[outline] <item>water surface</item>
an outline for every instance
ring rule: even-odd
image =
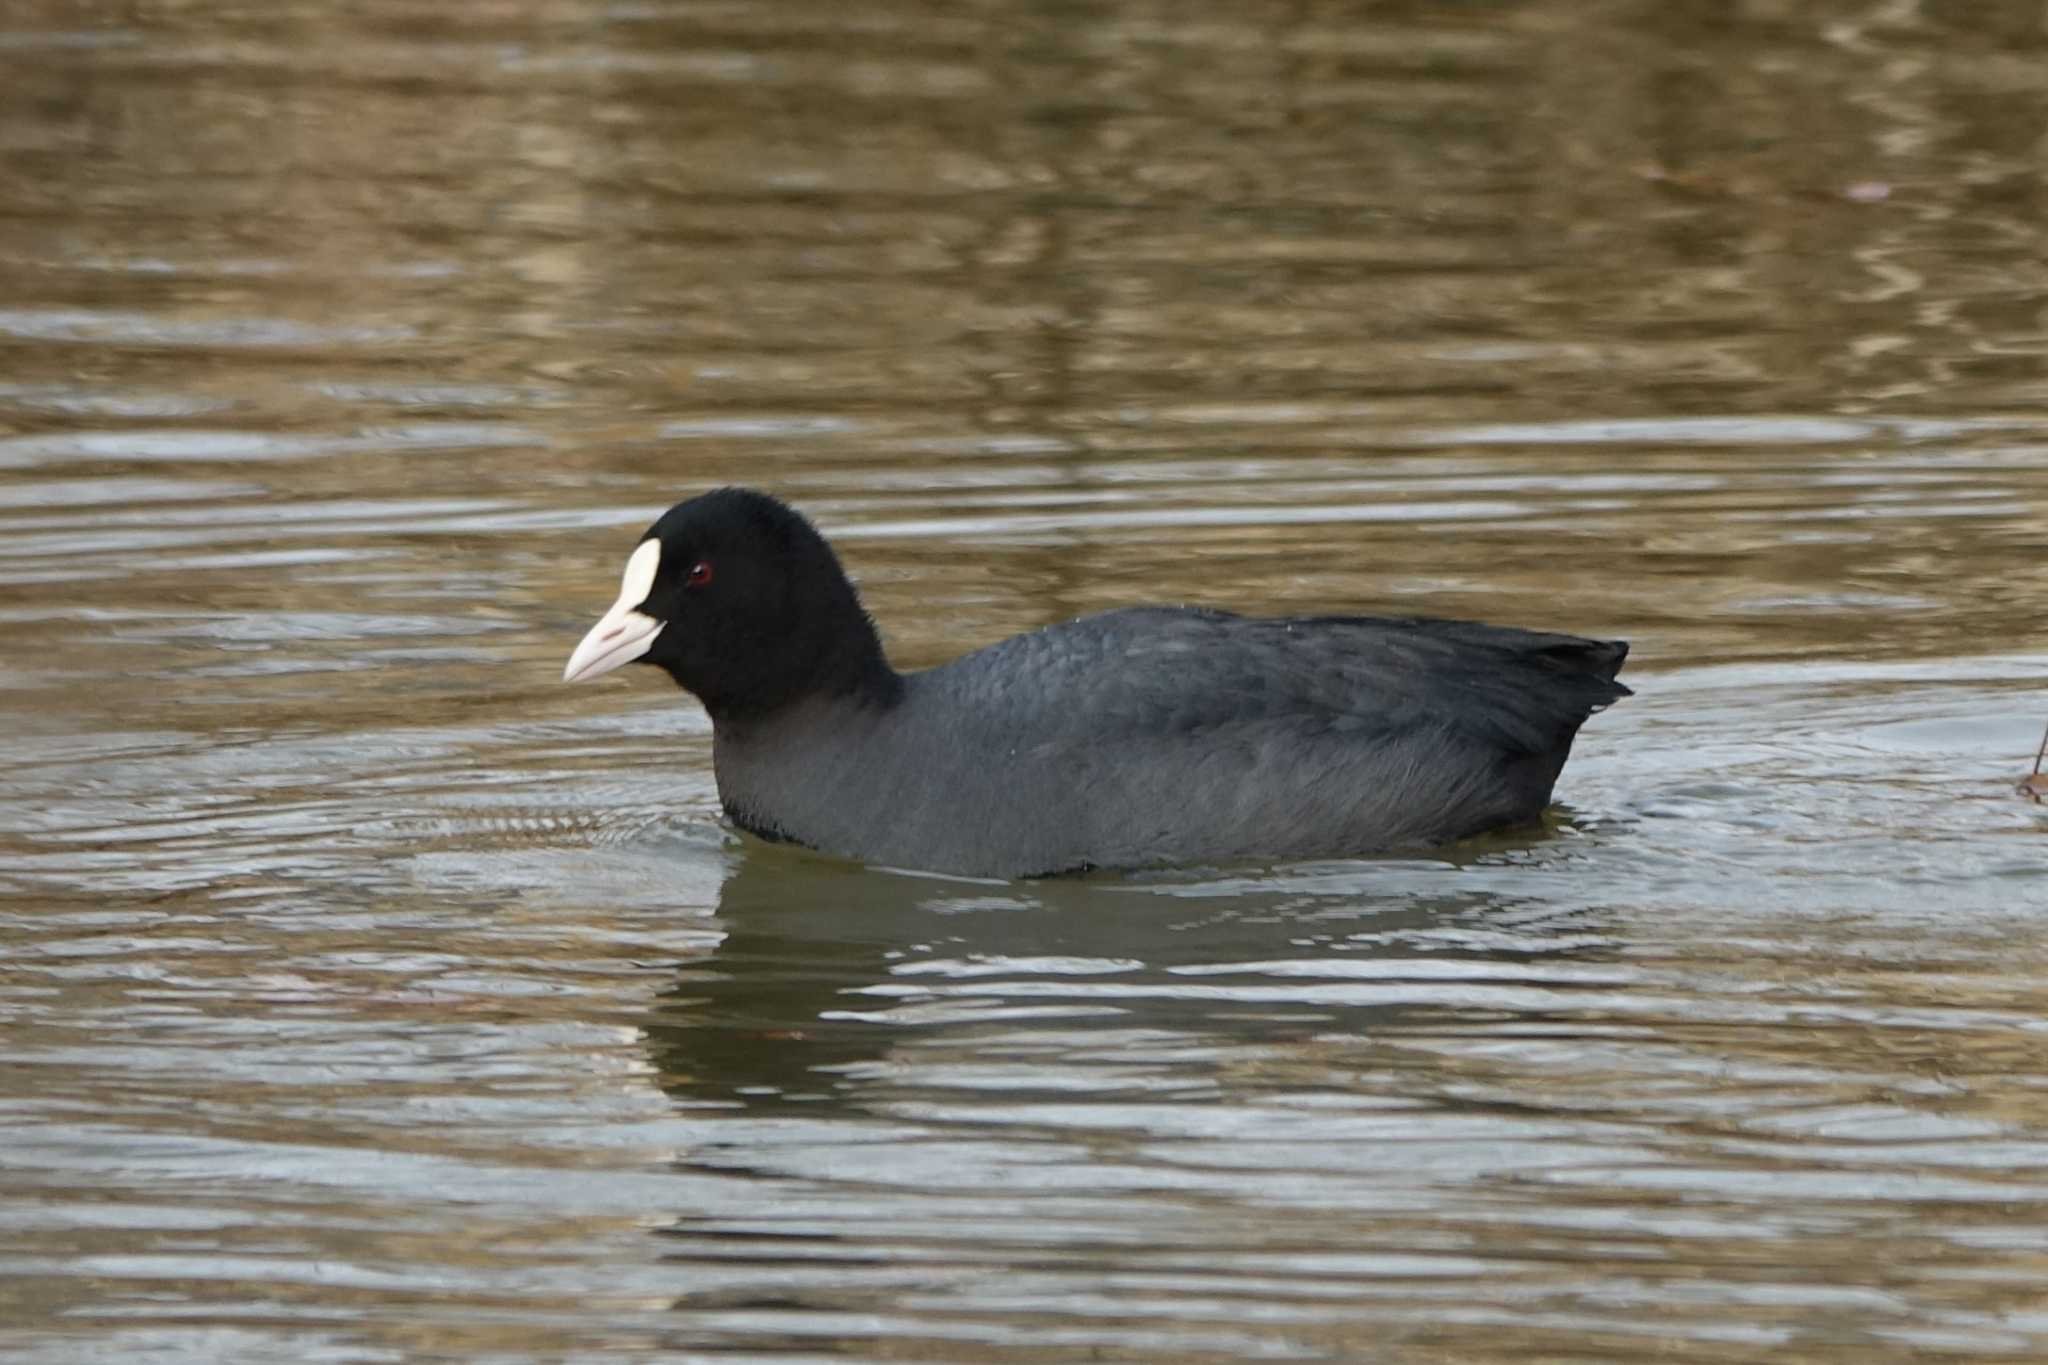
[[[2048,440],[2039,7],[1628,3],[756,6],[541,0],[465,9],[291,1],[252,8],[16,4],[0,26],[0,1125],[0,1341],[21,1361],[410,1360],[2031,1360],[2048,1352],[2047,814],[2013,794],[2048,716]],[[1457,614],[1632,639],[1635,697],[1587,727],[1548,826],[1419,858],[1004,885],[870,870],[738,839],[719,827],[702,712],[638,671],[576,690],[555,681],[643,524],[679,495],[727,480],[780,490],[833,533],[905,667],[1084,611],[1141,601]]]

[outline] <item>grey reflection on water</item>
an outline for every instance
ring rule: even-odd
[[[1189,874],[985,884],[870,870],[754,845],[720,889],[717,916],[725,931],[714,954],[686,964],[660,1001],[647,1037],[663,1088],[680,1101],[737,1103],[751,1111],[778,1104],[859,1103],[864,1083],[900,1040],[972,1050],[975,1034],[1040,1020],[1068,1020],[1080,1038],[1091,1028],[1114,1029],[1123,1044],[1091,1044],[1129,1060],[1128,1039],[1143,1036],[1195,1058],[1201,1049],[1285,1045],[1329,1031],[1368,1031],[1414,1010],[1441,1011],[1482,1000],[1496,966],[1516,988],[1535,987],[1538,959],[1587,957],[1598,942],[1580,922],[1544,925],[1554,943],[1528,933],[1476,950],[1446,930],[1510,921],[1514,897],[1435,890],[1441,865],[1362,864],[1224,880]],[[1322,980],[1327,997],[1286,968],[1289,962]]]

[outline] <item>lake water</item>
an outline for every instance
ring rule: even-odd
[[[0,1349],[29,1362],[757,1360],[1973,1361],[2048,1357],[2048,814],[2015,794],[2048,717],[2048,66],[2038,4],[1794,3],[864,3],[330,0],[230,6],[16,0],[0,19]],[[781,491],[836,537],[900,665],[925,665],[1031,626],[1131,601],[1440,613],[1631,639],[1634,696],[1586,727],[1549,827],[1416,858],[1001,885],[870,870],[739,839],[720,828],[702,712],[647,669],[568,689],[557,678],[645,522],[681,495],[738,480]]]

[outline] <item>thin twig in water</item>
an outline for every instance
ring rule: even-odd
[[[2019,794],[2027,796],[2040,804],[2048,794],[2048,776],[2044,776],[2042,768],[2044,758],[2048,758],[2048,731],[2044,731],[2043,739],[2037,750],[2031,774],[2020,782],[2017,789]]]

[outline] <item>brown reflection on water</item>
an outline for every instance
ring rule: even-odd
[[[2043,814],[2010,791],[2039,737],[2048,601],[2040,7],[1742,3],[770,5],[533,0],[439,10],[399,0],[230,7],[22,0],[0,15],[0,1099],[1,1335],[26,1358],[727,1351],[886,1358],[1924,1360],[2038,1357],[2048,1138],[2039,1067]],[[782,490],[838,536],[899,661],[918,666],[1041,622],[1133,601],[1450,613],[1631,637],[1640,695],[1588,728],[1552,831],[1420,864],[1197,872],[1157,884],[961,888],[730,844],[717,828],[702,714],[644,677],[573,691],[554,680],[641,525],[678,495],[725,480]]]

